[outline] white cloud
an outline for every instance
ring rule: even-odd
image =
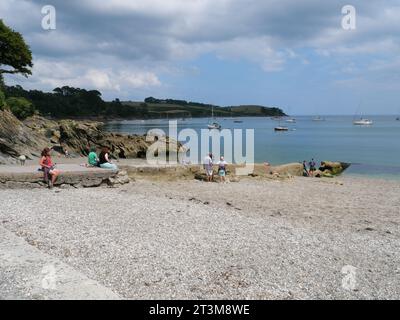
[[[33,75],[28,79],[17,76],[10,76],[10,84],[17,83],[22,83],[23,86],[29,89],[38,89],[49,90],[66,85],[109,92],[118,92],[124,94],[137,90],[144,90],[156,87],[160,87],[162,84],[155,72],[130,66],[126,67],[122,67],[118,65],[114,68],[103,68],[97,67],[106,61],[108,60],[104,57],[96,57],[96,63],[86,63],[86,61],[77,62],[72,60],[60,62],[55,60],[37,59],[33,69]],[[88,65],[98,65],[95,67],[87,68]],[[113,65],[109,61],[108,65]]]
[[[357,30],[348,32],[341,28],[341,8],[344,2],[337,0],[324,1],[316,0],[293,1],[289,0],[128,0],[110,0],[106,1],[88,0],[53,0],[52,4],[57,8],[57,31],[47,32],[40,28],[40,10],[43,2],[39,0],[1,0],[0,9],[7,23],[21,31],[30,44],[35,55],[35,73],[31,80],[49,87],[58,84],[78,85],[83,87],[96,86],[100,89],[115,91],[161,87],[160,75],[167,70],[173,70],[181,61],[195,59],[203,54],[212,53],[222,59],[245,60],[256,64],[267,73],[285,70],[288,61],[292,59],[303,65],[313,62],[304,50],[335,59],[339,70],[349,71],[341,65],[343,57],[354,59],[355,63],[364,59],[370,59],[371,64],[375,63],[375,55],[385,55],[388,64],[393,63],[400,52],[400,8],[397,0],[387,0],[376,2],[367,2],[363,0],[354,0],[353,4],[357,9]]]

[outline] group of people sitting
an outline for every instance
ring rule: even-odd
[[[45,148],[41,153],[41,157],[39,163],[41,169],[39,170],[43,171],[45,184],[46,183],[49,188],[53,188],[54,184],[61,172],[60,170],[56,169],[56,165],[53,161],[51,155],[51,148]],[[107,147],[103,147],[98,157],[97,155],[95,147],[92,147],[88,156],[88,167],[99,167],[104,169],[119,170],[116,164],[112,163],[110,152],[110,149]]]
[[[112,163],[111,157],[110,154],[110,149],[107,147],[103,147],[102,150],[98,156],[96,152],[96,148],[92,147],[88,156],[88,166],[91,167],[99,167],[104,169],[117,170],[118,170],[118,168],[116,164]]]
[[[204,158],[204,162],[203,165],[206,173],[207,179],[208,182],[212,182],[214,177],[214,165],[213,154],[211,153]],[[219,177],[221,182],[225,183],[226,181],[227,166],[227,162],[225,161],[223,156],[221,156],[219,161],[216,164],[218,167],[217,173]]]

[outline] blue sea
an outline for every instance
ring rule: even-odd
[[[348,162],[353,164],[345,174],[364,175],[388,179],[400,179],[400,121],[396,121],[396,116],[364,116],[375,123],[370,126],[353,126],[353,116],[324,116],[325,121],[312,121],[313,117],[309,116],[295,116],[296,123],[288,123],[284,120],[280,121],[269,118],[216,118],[217,122],[222,125],[222,129],[254,129],[255,137],[255,162],[268,162],[272,164],[281,164],[293,162],[300,162],[314,158],[317,162],[325,160]],[[145,134],[151,129],[158,128],[164,130],[168,136],[168,120],[126,120],[122,121],[111,121],[106,124],[106,131],[135,134]],[[178,119],[178,131],[189,127],[199,133],[201,129],[206,129],[211,120],[207,118],[197,118],[193,119]],[[275,132],[273,128],[280,125],[288,127],[290,131],[284,132]],[[234,120],[244,121],[236,124]]]

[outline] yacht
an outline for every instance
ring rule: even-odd
[[[212,130],[215,129],[219,130],[223,127],[221,125],[216,122],[213,123],[208,125],[208,129]]]
[[[353,121],[354,126],[355,125],[364,126],[372,125],[373,123],[373,121],[368,119],[360,118],[362,119]]]
[[[274,130],[275,131],[289,131],[289,128],[288,127],[278,126],[279,127],[275,127]]]
[[[214,106],[212,106],[212,118],[214,121],[214,122],[209,124],[208,127],[208,129],[213,130],[211,129],[215,129],[220,130],[222,127],[219,123],[215,121],[214,114]]]

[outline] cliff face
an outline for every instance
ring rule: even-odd
[[[40,152],[48,143],[44,136],[26,126],[20,121],[10,112],[6,110],[0,110],[0,163],[8,163],[13,162],[12,159],[24,155],[29,158],[33,158],[39,156]]]
[[[29,158],[34,158],[39,156],[41,151],[44,147],[53,147],[56,152],[62,153],[65,149],[73,156],[84,156],[88,154],[89,148],[93,146],[99,149],[104,146],[109,147],[114,158],[144,158],[151,143],[146,141],[146,136],[124,135],[104,132],[102,128],[102,122],[84,121],[62,120],[58,122],[35,116],[22,122],[17,119],[9,111],[0,111],[0,163],[8,163],[12,162],[22,154]],[[160,140],[164,139],[167,143],[169,138],[161,138]],[[171,147],[171,151],[176,152],[176,147],[173,151]]]

